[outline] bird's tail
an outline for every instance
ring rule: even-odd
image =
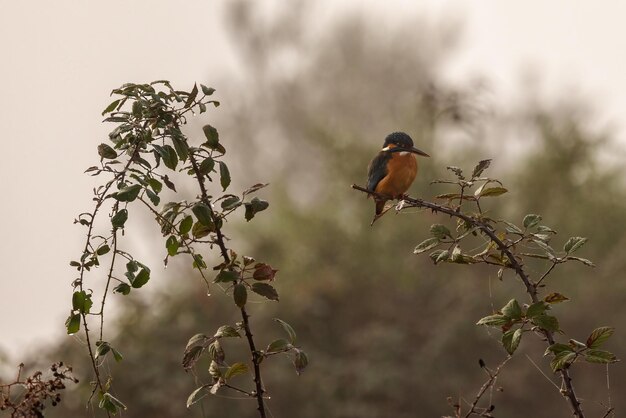
[[[375,207],[375,214],[373,219],[370,225],[372,226],[375,221],[383,215],[386,211],[384,210],[386,202],[386,200],[375,199],[376,206]]]

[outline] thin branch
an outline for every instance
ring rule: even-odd
[[[487,373],[489,377],[487,381],[482,385],[470,407],[470,409],[465,416],[465,418],[468,418],[472,415],[476,415],[485,416],[485,412],[490,412],[489,408],[478,411],[476,409],[478,403],[483,396],[489,388],[493,387],[495,384],[499,373],[502,367],[513,357],[509,356],[501,362],[493,372],[484,366],[484,368]]]
[[[458,218],[473,226],[478,228],[490,238],[495,243],[498,248],[509,260],[509,267],[512,268],[523,283],[530,298],[533,303],[539,302],[537,287],[530,279],[517,259],[506,244],[500,239],[499,239],[491,226],[478,219],[446,206],[441,205],[416,198],[404,196],[402,200],[406,203],[401,207],[418,207],[431,209],[432,211],[446,214],[452,217]],[[574,415],[578,418],[584,418],[584,414],[581,408],[581,404],[577,397],[573,387],[572,380],[566,367],[560,370],[565,388],[565,395],[569,402]],[[545,337],[549,346],[555,343],[554,337],[552,332],[542,329],[541,332]],[[356,190],[367,193],[376,197],[383,197],[378,194],[370,191],[354,184],[351,187]]]

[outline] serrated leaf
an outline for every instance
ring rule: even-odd
[[[484,170],[488,168],[491,162],[491,159],[487,159],[485,160],[481,160],[475,167],[472,174],[472,179],[479,177],[480,177]]]
[[[180,244],[176,236],[173,235],[168,238],[166,242],[166,246],[168,253],[169,256],[175,256],[177,253],[180,246]]]
[[[287,340],[283,339],[277,339],[268,345],[265,351],[268,353],[272,353],[281,352],[286,350],[290,347],[290,343]]]
[[[606,340],[612,336],[615,330],[613,327],[603,326],[605,327],[599,327],[592,331],[586,342],[587,347],[592,348],[597,348],[601,346]]]
[[[547,307],[546,303],[542,301],[540,301],[529,306],[526,312],[526,317],[528,318],[532,318],[539,315],[543,314],[546,311]]]
[[[532,322],[539,327],[547,331],[554,332],[559,331],[559,324],[557,318],[553,316],[542,314],[532,318]]]
[[[225,373],[224,372],[224,377],[225,379],[229,379],[235,377],[235,376],[247,373],[249,369],[247,365],[239,362],[240,363],[235,363],[229,367]]]
[[[199,171],[204,175],[206,175],[213,171],[214,165],[215,165],[215,161],[210,157],[206,157],[201,163],[199,167]]]
[[[563,351],[556,355],[554,359],[550,362],[551,369],[555,372],[562,369],[566,367],[574,361],[576,357],[576,353],[572,352]]]
[[[482,325],[495,327],[499,327],[507,324],[511,321],[509,318],[501,314],[490,315],[482,318],[475,325]]]
[[[65,323],[66,328],[67,332],[68,335],[72,335],[78,332],[80,328],[80,321],[81,317],[80,314],[76,313],[77,314],[71,314],[67,319]]]
[[[258,263],[255,265],[255,269],[253,273],[253,279],[259,281],[273,281],[278,270],[274,269],[269,265],[265,263]]]
[[[105,393],[102,398],[99,404],[99,407],[108,411],[116,415],[118,408],[123,410],[127,410],[126,405],[109,393]]]
[[[142,187],[138,184],[134,184],[121,189],[113,195],[116,200],[126,202],[131,202],[135,200],[140,192]]]
[[[150,272],[148,269],[142,268],[137,274],[133,280],[132,280],[131,284],[133,288],[140,288],[142,287],[149,281],[150,277]]]
[[[178,137],[172,137],[172,143],[174,144],[174,148],[176,152],[176,153],[181,161],[186,161],[188,157],[189,153],[189,147],[185,139]]]
[[[514,299],[511,299],[501,310],[503,315],[514,320],[519,320],[522,316],[522,311],[520,306],[518,302]]]
[[[591,349],[584,352],[584,357],[586,361],[593,363],[607,364],[617,362],[617,357],[613,353],[603,350]]]
[[[451,171],[456,175],[459,180],[464,180],[465,178],[462,171],[459,167],[453,166],[447,166],[446,168]]]
[[[583,237],[570,237],[566,243],[565,244],[563,248],[564,251],[569,254],[574,252],[586,243],[588,239]]]
[[[240,206],[242,203],[239,197],[235,196],[231,196],[221,201],[221,206],[223,210],[232,210]]]
[[[559,293],[553,292],[555,293],[551,293],[544,298],[544,301],[548,303],[553,304],[564,302],[568,300],[569,300],[569,298]]]
[[[256,293],[270,300],[279,301],[279,295],[274,287],[267,283],[260,282],[256,282],[252,284],[251,290]]]
[[[521,341],[522,336],[523,332],[521,328],[516,330],[510,330],[503,333],[502,339],[502,343],[507,352],[511,355],[516,351]]]
[[[102,159],[113,159],[117,158],[118,154],[117,153],[113,148],[106,144],[103,143],[97,146],[98,153]]]
[[[231,179],[229,170],[227,166],[224,162],[220,161],[219,161],[220,183],[224,191],[227,189],[231,182]]]
[[[528,229],[538,225],[542,218],[540,215],[534,214],[529,214],[524,217],[523,222],[523,226]]]
[[[225,353],[218,339],[217,339],[209,345],[208,350],[210,358],[220,365],[225,365]]]
[[[519,227],[514,224],[510,222],[502,220],[504,221],[501,221],[507,225],[506,231],[512,233],[516,233],[520,234],[523,232]]]
[[[190,338],[186,346],[183,356],[182,364],[185,369],[189,369],[193,367],[202,353],[211,343],[215,341],[215,337],[208,337],[203,334],[197,334]]]
[[[432,238],[427,239],[422,242],[416,246],[414,250],[414,254],[419,254],[429,250],[436,247],[436,246],[440,244],[440,240],[436,237],[432,237]]]
[[[278,322],[283,328],[287,334],[291,343],[294,344],[296,343],[297,336],[293,328],[286,322],[278,318],[274,318],[274,321]]]
[[[100,358],[105,356],[111,349],[110,343],[102,341],[98,341],[96,344],[97,348],[96,349],[96,353],[95,358]]]
[[[245,286],[241,283],[237,283],[234,287],[233,292],[233,298],[235,302],[236,305],[241,308],[244,307],[247,301],[247,291]]]
[[[556,234],[556,231],[549,227],[544,225],[540,225],[538,226],[537,227],[537,231],[541,233],[549,233]]]
[[[186,407],[189,408],[189,407],[203,398],[208,395],[208,392],[206,392],[206,388],[211,385],[204,385],[194,390],[189,396],[186,403]]]
[[[450,230],[445,226],[441,224],[435,224],[431,225],[430,230],[431,235],[436,238],[441,240],[451,236]]]
[[[219,327],[214,336],[217,338],[226,338],[237,337],[241,337],[239,333],[234,327],[228,325],[224,325]]]
[[[490,187],[492,188],[487,188],[482,190],[479,195],[481,197],[493,197],[501,195],[509,191],[506,188],[502,187]]]
[[[548,254],[549,258],[549,259],[553,259],[555,256],[555,252],[553,248],[544,242],[540,240],[536,239],[531,240],[538,246],[542,249]]]
[[[211,361],[209,368],[209,373],[214,379],[218,379],[222,377],[222,373],[217,362],[213,361]]]

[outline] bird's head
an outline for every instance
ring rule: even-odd
[[[414,147],[413,141],[409,135],[403,132],[395,132],[388,135],[385,140],[383,146],[382,151],[389,152],[409,152],[417,154],[422,156],[429,157],[428,154]]]

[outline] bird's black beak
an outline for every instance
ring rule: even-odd
[[[411,152],[422,156],[429,157],[430,157],[430,155],[414,147],[412,147],[408,150]]]

